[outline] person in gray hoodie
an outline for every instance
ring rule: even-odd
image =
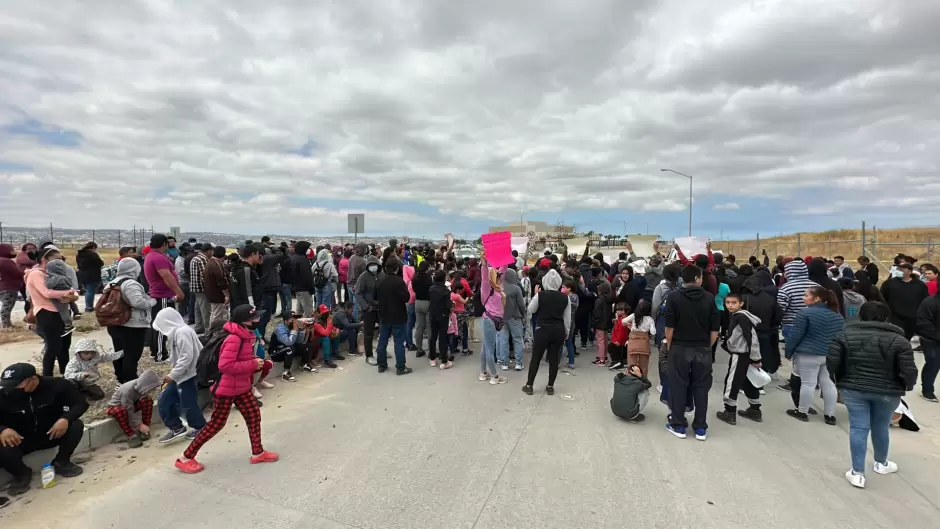
[[[46,269],[45,287],[51,290],[65,291],[77,289],[69,274],[70,269],[74,275],[74,270],[63,260],[53,260],[48,262]],[[64,324],[65,328],[64,336],[73,332],[72,319],[72,312],[69,304],[55,299],[51,300]]]
[[[762,320],[744,309],[741,294],[729,293],[725,299],[726,308],[730,314],[728,331],[723,344],[724,349],[729,352],[729,366],[724,382],[723,398],[724,410],[716,413],[717,418],[734,426],[738,415],[758,422],[762,421],[759,389],[754,386],[747,377],[748,369],[752,365],[760,368],[762,359],[758,337],[757,326]],[[737,396],[743,389],[749,404],[748,410],[737,412]]]
[[[100,377],[98,364],[109,361],[113,362],[122,356],[122,351],[105,352],[95,340],[86,338],[78,341],[73,347],[74,355],[65,368],[64,378],[76,384],[80,392],[84,394],[88,400],[100,400],[104,398],[104,392],[98,384]]]
[[[130,308],[130,318],[121,326],[109,326],[107,329],[112,341],[114,351],[123,351],[123,356],[112,362],[118,382],[122,384],[137,378],[137,369],[139,360],[143,351],[145,338],[151,323],[151,309],[157,302],[145,292],[143,285],[136,280],[140,274],[141,264],[135,259],[130,257],[119,260],[116,278],[104,288],[119,288],[123,300]]]
[[[855,282],[851,279],[843,277],[838,281],[843,291],[843,305],[845,312],[846,321],[853,321],[859,319],[858,314],[861,307],[867,300],[863,295],[854,290]]]
[[[375,335],[375,329],[378,322],[378,313],[379,303],[377,297],[377,286],[384,278],[384,273],[381,269],[378,257],[371,255],[366,259],[366,271],[358,277],[355,290],[355,299],[359,306],[362,318],[363,331],[366,362],[371,365],[378,365],[373,355],[373,339]]]
[[[316,306],[326,305],[331,311],[334,305],[334,294],[338,286],[338,273],[332,259],[330,250],[323,248],[317,254],[316,261],[312,266],[312,272],[314,280]]]
[[[165,386],[158,399],[158,409],[160,417],[169,430],[159,438],[159,443],[168,443],[183,437],[193,440],[200,429],[205,426],[206,421],[198,404],[196,379],[198,359],[202,344],[195,330],[187,325],[180,314],[172,306],[159,311],[152,325],[154,329],[166,336],[171,370],[163,379]],[[187,423],[193,429],[188,432],[180,419],[181,409],[185,410]]]
[[[513,348],[515,359],[515,371],[522,371],[524,367],[524,319],[527,309],[516,270],[508,267],[503,274],[502,279],[503,291],[505,295],[504,320],[509,332],[498,335],[500,340],[497,350],[497,360],[502,370],[508,370],[509,358],[509,345],[510,335],[513,342]]]
[[[150,427],[153,409],[153,399],[151,395],[159,388],[161,381],[159,375],[153,371],[147,369],[136,379],[122,384],[116,388],[109,401],[106,414],[114,419],[127,437],[127,443],[130,448],[137,448],[143,445],[143,441],[150,440]]]
[[[358,243],[355,248],[355,252],[349,259],[348,267],[347,284],[349,291],[354,292],[359,278],[366,269],[366,261],[365,256],[368,250],[368,246],[364,243]],[[359,319],[361,307],[359,305],[358,296],[353,295],[354,309],[354,319]]]

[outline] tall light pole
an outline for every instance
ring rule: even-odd
[[[688,226],[688,232],[689,236],[692,236],[692,215],[693,193],[693,177],[689,175],[667,168],[663,168],[660,172],[669,172],[686,177],[689,181],[689,203]]]

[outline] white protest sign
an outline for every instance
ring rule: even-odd
[[[675,239],[675,244],[678,245],[683,254],[686,258],[691,259],[698,254],[707,255],[706,245],[709,241],[708,237],[695,236],[690,237],[680,237]]]
[[[529,237],[511,237],[511,248],[519,253],[519,255],[525,257],[527,250],[529,241]]]

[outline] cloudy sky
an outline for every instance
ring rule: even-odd
[[[688,180],[661,167],[694,175],[694,231],[716,237],[858,226],[863,219],[883,227],[935,224],[940,190],[940,3],[935,0],[486,0],[465,3],[436,0],[252,1],[101,0],[93,2],[0,0],[0,218],[5,224],[113,228],[140,224],[250,233],[343,233],[348,212],[364,212],[368,233],[427,235],[474,233],[519,216],[608,233],[643,232],[682,236],[688,227]]]

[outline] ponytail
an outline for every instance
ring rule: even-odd
[[[840,311],[837,295],[833,291],[820,286],[816,285],[808,288],[811,295],[821,300],[828,308],[834,312],[839,313]]]

